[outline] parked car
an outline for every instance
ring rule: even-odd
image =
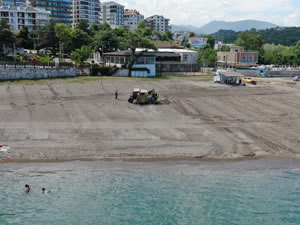
[[[42,49],[40,49],[39,52],[41,54],[52,54],[51,50],[44,48]]]
[[[33,57],[29,58],[27,58],[27,62],[38,62],[38,59]]]
[[[300,76],[296,76],[292,79],[295,81],[300,81]]]

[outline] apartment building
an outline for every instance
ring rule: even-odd
[[[50,18],[55,20],[57,23],[61,23],[71,25],[72,23],[72,0],[28,0],[30,5],[34,7],[46,10],[51,12]]]
[[[0,6],[0,19],[8,20],[7,21],[11,30],[21,30],[26,26],[28,27],[29,31],[33,31],[37,29],[38,27],[46,25],[49,21],[51,12],[36,8],[30,7],[7,6],[2,6],[1,8]]]
[[[89,25],[96,24],[100,24],[101,22],[101,4],[100,0],[73,0],[73,21],[72,26],[75,27],[83,20],[87,21]]]
[[[126,9],[124,13],[124,26],[131,30],[135,30],[136,29],[139,22],[144,20],[144,16],[141,14],[136,10]]]
[[[197,36],[195,37],[189,38],[189,42],[192,49],[200,49],[202,48],[207,44],[208,38],[198,37]]]
[[[26,0],[0,0],[0,6],[21,6],[25,7],[26,5]]]
[[[111,1],[109,2],[104,2],[102,5],[102,22],[105,23],[109,24],[111,27],[115,28],[120,26],[124,26],[124,6],[115,2]]]
[[[156,15],[149,17],[145,19],[146,22],[149,27],[155,30],[156,30],[161,33],[165,32],[169,32],[171,31],[171,27],[169,26],[169,22],[170,20],[162,16]]]

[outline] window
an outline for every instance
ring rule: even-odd
[[[188,55],[183,55],[183,61],[188,61]]]
[[[249,62],[252,63],[253,63],[253,56],[249,56]]]
[[[138,59],[137,57],[136,64],[145,64],[145,58],[143,57],[139,57]]]
[[[242,58],[242,62],[247,62],[247,56],[243,56]]]
[[[155,58],[153,57],[147,57],[146,60],[146,64],[155,64]]]

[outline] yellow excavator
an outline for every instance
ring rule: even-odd
[[[159,99],[159,95],[155,92],[155,89],[148,91],[144,89],[135,88],[132,92],[128,100],[129,103],[136,104],[142,104],[140,105],[147,104],[159,104],[158,97]]]
[[[241,82],[246,83],[254,85],[257,85],[257,81],[252,80],[252,78],[251,78],[244,77],[240,79],[243,81]]]

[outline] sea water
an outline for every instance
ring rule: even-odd
[[[121,224],[128,225],[153,224],[157,225],[228,224],[270,225],[283,224],[300,224],[300,161],[286,160],[265,159],[256,161],[207,163],[203,162],[153,162],[149,163],[117,162],[77,162],[50,164],[0,164],[0,224],[31,225],[117,225]],[[31,186],[30,193],[25,193],[24,188],[25,183]],[[44,187],[52,192],[45,194],[40,190]]]

